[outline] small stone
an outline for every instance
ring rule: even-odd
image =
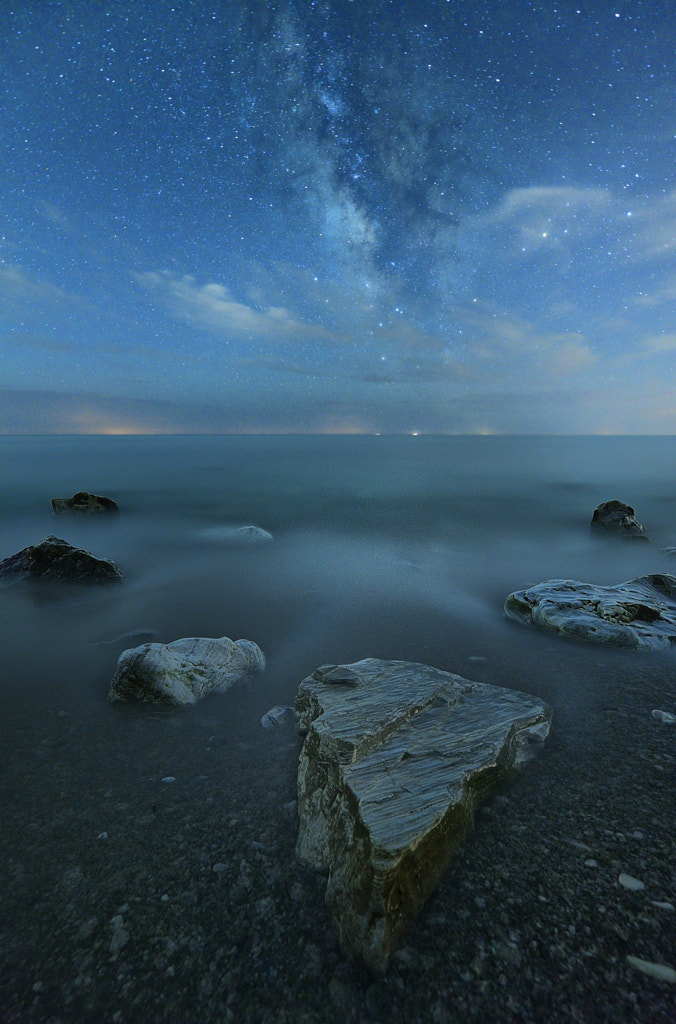
[[[293,720],[293,708],[287,706],[275,705],[261,717],[261,724],[263,728],[268,729],[280,726]]]
[[[598,866],[598,864],[596,860],[592,858],[591,858],[584,861],[584,865],[591,868],[594,868]]]
[[[256,901],[255,906],[256,914],[261,917],[268,918],[273,915],[276,908],[275,902],[272,897],[265,897]]]
[[[666,724],[672,724],[676,723],[676,715],[671,713],[656,709],[651,712],[652,717]]]
[[[667,901],[651,901],[652,905],[660,909],[673,912],[675,908],[671,902]]]
[[[70,514],[88,516],[114,515],[119,512],[119,508],[115,501],[107,497],[97,495],[84,491],[76,492],[71,498],[55,498],[51,500],[53,512],[58,515]]]
[[[101,832],[96,836],[97,840],[107,840],[108,838],[108,833],[104,831],[105,832]]]
[[[625,873],[621,873],[618,879],[619,883],[626,889],[632,891],[641,891],[645,889],[645,884],[638,879]]]
[[[168,783],[166,784],[174,783],[177,779],[173,776],[167,776],[161,779],[162,784],[163,783]]]
[[[228,865],[223,862],[218,862],[213,865],[212,870],[214,873],[219,874],[224,872],[228,870]]]
[[[305,895],[305,891],[303,886],[298,882],[294,882],[290,890],[289,894],[291,899],[295,902],[300,902],[304,899]]]
[[[676,983],[676,970],[669,966],[664,964],[648,961],[628,954],[625,960],[633,967],[645,974],[654,978],[674,984]]]
[[[124,927],[117,927],[113,933],[109,948],[111,954],[115,954],[122,950],[125,947],[129,940],[129,933]]]

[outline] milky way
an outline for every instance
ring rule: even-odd
[[[676,413],[671,384],[676,346],[676,99],[676,14],[671,3],[647,2],[387,2],[383,0],[272,3],[145,0],[104,3],[23,1],[4,6],[0,18],[0,125],[3,149],[0,182],[4,222],[0,245],[0,432],[236,431],[674,432]]]

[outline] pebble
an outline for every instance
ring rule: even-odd
[[[265,714],[261,717],[261,724],[263,728],[268,729],[283,725],[290,719],[295,710],[289,706],[275,705]]]
[[[638,879],[625,873],[621,873],[618,879],[619,883],[626,889],[633,891],[640,891],[645,889],[645,884]]]
[[[645,974],[660,980],[666,981],[672,983],[676,983],[676,970],[667,965],[649,961],[627,954],[626,961],[633,967]]]
[[[123,926],[123,918],[120,913],[112,918],[110,923],[113,931],[109,949],[112,954],[115,954],[125,947],[129,940],[129,932]]]
[[[584,861],[584,865],[591,868],[594,868],[598,866],[598,864],[596,860],[592,858],[591,858]]]
[[[176,778],[172,776],[167,776],[161,779],[162,784],[163,783],[174,783],[176,780]]]
[[[225,862],[218,862],[213,865],[212,870],[215,873],[222,873],[228,870],[228,866]]]
[[[676,715],[671,713],[656,709],[651,712],[652,717],[666,724],[671,724],[676,723]]]
[[[108,839],[108,833],[104,831],[105,832],[100,832],[96,837],[97,840],[104,840]]]
[[[670,911],[674,911],[674,906],[671,902],[667,901],[651,901],[652,905],[660,909]]]

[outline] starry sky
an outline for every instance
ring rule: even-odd
[[[471,433],[676,433],[676,4],[669,0],[103,0],[2,0],[0,18],[0,433],[402,432]]]

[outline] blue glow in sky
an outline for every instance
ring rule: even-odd
[[[676,8],[671,0],[462,2],[458,0],[291,0],[285,3],[209,0],[7,0],[0,13],[0,352],[0,432],[361,432],[676,433]]]

